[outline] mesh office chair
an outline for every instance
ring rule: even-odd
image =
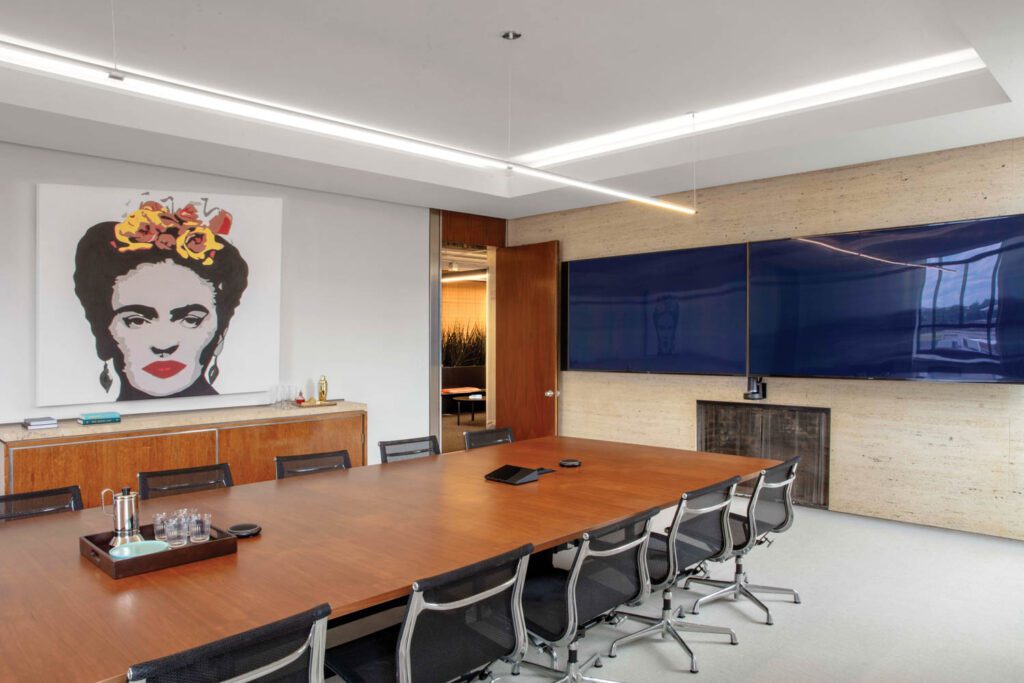
[[[583,674],[592,666],[601,667],[600,655],[594,654],[581,664],[578,659],[578,642],[589,628],[603,621],[618,607],[645,599],[649,585],[646,557],[651,521],[658,510],[652,509],[610,526],[584,534],[568,571],[552,568],[548,573],[528,578],[524,591],[523,606],[527,629],[536,645],[551,656],[553,666],[549,667],[524,660],[515,664],[513,673],[518,674],[521,663],[559,676],[559,683],[609,683]],[[566,670],[558,670],[555,647],[568,647]]]
[[[673,612],[673,589],[680,579],[697,573],[706,561],[719,559],[730,554],[732,550],[729,507],[740,479],[734,478],[682,495],[667,535],[652,533],[647,552],[647,561],[652,590],[662,590],[663,601],[661,618],[620,611],[615,613],[650,625],[646,628],[618,639],[610,646],[609,657],[616,657],[618,647],[654,634],[673,638],[690,657],[691,672],[698,673],[698,666],[694,653],[680,635],[679,631],[728,635],[733,645],[738,643],[735,633],[729,628],[702,625],[681,621],[682,616]]]
[[[436,436],[427,436],[416,438],[378,442],[382,463],[396,462],[441,454]]]
[[[323,681],[323,662],[327,621],[331,609],[329,605],[323,604],[308,611],[220,640],[162,658],[130,666],[126,679],[133,683],[202,683],[264,681],[278,683],[310,683]]]
[[[66,487],[30,492],[11,494],[0,497],[0,521],[5,521],[61,512],[83,510],[83,505],[79,485],[73,485]]]
[[[533,546],[526,545],[507,553],[451,572],[415,582],[407,607],[403,623],[327,650],[325,661],[327,668],[347,681],[363,683],[432,683],[454,680],[469,680],[486,672],[493,662],[502,658],[520,659],[526,649],[526,637],[521,600],[526,566]]]
[[[230,468],[226,462],[214,465],[170,470],[138,472],[139,496],[143,500],[204,490],[228,487],[233,486]]]
[[[718,581],[707,578],[688,577],[683,585],[686,590],[692,582],[710,585],[720,589],[695,601],[692,610],[692,614],[698,614],[700,606],[730,595],[747,598],[765,612],[768,626],[773,623],[770,609],[756,596],[756,592],[791,595],[795,603],[800,604],[799,594],[793,589],[749,584],[743,565],[743,559],[755,546],[770,542],[769,534],[784,532],[791,526],[793,518],[792,489],[800,457],[798,456],[760,473],[749,501],[746,515],[733,514],[730,519],[731,531],[733,538],[733,550],[722,559],[735,558],[735,573],[733,581]]]
[[[347,450],[315,454],[288,456],[275,456],[276,479],[281,479],[340,469],[347,469],[351,467],[349,454]]]
[[[470,450],[483,447],[509,443],[514,441],[513,431],[509,428],[502,428],[500,429],[489,429],[463,433],[465,444],[465,450]]]

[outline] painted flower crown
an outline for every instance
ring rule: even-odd
[[[145,200],[113,228],[116,241],[110,242],[120,253],[154,249],[176,252],[181,258],[199,260],[205,266],[213,264],[217,252],[224,248],[224,244],[217,240],[217,235],[228,235],[233,220],[231,213],[219,208],[206,211],[204,202],[204,212],[206,216],[213,214],[207,223],[201,215],[197,203],[191,202],[180,209],[175,210],[156,200]]]

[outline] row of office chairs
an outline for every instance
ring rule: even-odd
[[[770,609],[755,596],[757,592],[790,594],[798,604],[800,595],[790,589],[749,584],[741,561],[755,546],[768,542],[769,536],[787,530],[793,522],[792,490],[799,461],[797,457],[761,472],[747,504],[746,514],[731,513],[731,507],[739,479],[734,478],[682,495],[667,534],[652,534],[648,549],[647,560],[652,590],[662,590],[662,613],[659,619],[622,611],[617,615],[649,624],[645,628],[616,640],[610,648],[609,657],[615,657],[619,647],[651,635],[661,635],[673,638],[689,656],[692,672],[698,672],[697,658],[679,632],[694,632],[727,635],[734,646],[738,642],[733,631],[723,627],[702,625],[682,620],[682,607],[673,609],[673,590],[682,579],[686,590],[694,582],[716,586],[719,590],[695,601],[691,613],[698,614],[701,605],[732,595],[749,599],[766,613],[766,624],[772,624]],[[733,559],[736,563],[735,581],[731,582],[714,581],[706,576],[707,562],[725,562]]]
[[[698,625],[681,620],[681,609],[672,610],[672,592],[682,578],[695,580],[706,561],[741,560],[770,534],[786,530],[793,519],[790,495],[798,458],[762,472],[743,516],[729,512],[738,478],[682,494],[671,525],[664,534],[650,532],[656,508],[582,536],[568,569],[546,568],[542,573],[527,575],[526,568],[532,546],[528,545],[449,573],[416,581],[402,623],[326,650],[324,632],[330,608],[326,604],[290,618],[189,651],[131,667],[127,680],[157,683],[202,680],[254,680],[321,681],[325,671],[357,683],[469,680],[487,675],[496,660],[512,661],[514,674],[526,665],[570,683],[599,682],[585,674],[590,668],[602,666],[602,653],[594,653],[581,662],[578,648],[588,629],[621,618],[649,623],[645,628],[614,641],[607,656],[616,657],[619,648],[648,636],[664,634],[674,639],[690,656],[691,670],[697,672],[696,658],[679,633],[689,631],[727,635],[735,645],[735,634],[729,628]],[[623,607],[645,600],[648,590],[663,590],[662,617],[653,618],[624,611]],[[525,659],[529,639],[550,655],[551,667]],[[567,648],[565,667],[558,668],[558,647]],[[740,585],[753,593],[767,587],[750,586],[742,576]]]
[[[147,499],[211,489],[233,487],[233,480],[229,463],[178,469],[138,473],[140,499]],[[351,460],[347,450],[333,452],[275,457],[276,479],[282,479],[351,467]]]
[[[382,463],[402,461],[441,454],[437,439],[434,435],[409,439],[379,442],[380,453]],[[465,449],[468,450],[514,442],[514,438],[512,430],[508,428],[498,428],[463,432]]]
[[[142,500],[205,490],[232,487],[233,481],[230,466],[227,462],[213,465],[158,471],[138,472],[139,494]],[[0,496],[0,522],[60,512],[83,510],[83,505],[80,486],[72,486]],[[336,452],[290,456],[275,457],[276,478],[281,479],[337,469],[351,468],[350,456],[346,450]]]
[[[139,495],[142,500],[185,493],[234,486],[229,463],[220,463],[213,465],[138,473]],[[60,488],[0,496],[0,521],[24,518],[57,512],[81,510],[83,506],[80,488],[76,485]],[[351,468],[351,460],[347,450],[333,452],[275,457],[276,478],[281,479],[333,470]],[[397,462],[440,454],[437,438],[432,436],[409,439],[379,442],[382,463]],[[466,449],[513,442],[511,429],[493,429],[465,433]]]
[[[220,463],[213,465],[138,473],[139,495],[142,500],[185,493],[234,486],[229,463]],[[81,493],[77,485],[66,487],[0,496],[0,521],[24,518],[51,513],[83,509]],[[351,460],[347,450],[333,452],[275,457],[276,478],[281,479],[333,470],[351,468]],[[433,436],[379,442],[382,463],[396,462],[440,454],[437,438]],[[465,433],[466,449],[513,442],[511,429],[493,429]]]

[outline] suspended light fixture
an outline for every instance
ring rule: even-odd
[[[610,196],[686,213],[693,213],[692,209],[681,205],[543,171],[492,156],[378,129],[286,106],[123,69],[115,64],[114,68],[83,58],[61,54],[51,49],[26,45],[5,39],[0,41],[0,64],[99,87],[292,129],[480,169],[508,171]]]
[[[534,167],[546,167],[677,138],[748,123],[962,75],[987,68],[975,50],[968,48],[847,76],[724,106],[634,126],[538,150],[518,156],[513,160]]]

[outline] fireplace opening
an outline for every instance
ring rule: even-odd
[[[821,508],[828,508],[830,409],[820,408],[707,401],[697,401],[697,449],[703,451],[784,460],[800,455],[801,459],[793,491],[794,503]],[[740,491],[750,492],[752,485],[739,486]]]

